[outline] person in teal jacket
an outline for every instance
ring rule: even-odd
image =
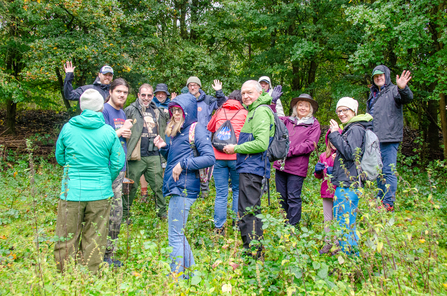
[[[113,128],[106,124],[102,112],[104,101],[102,95],[94,89],[89,89],[82,94],[80,101],[81,115],[73,117],[61,130],[56,146],[56,159],[59,164],[64,167],[64,172],[59,203],[56,230],[56,236],[61,239],[56,243],[54,252],[56,263],[60,271],[63,271],[69,257],[77,256],[77,261],[87,265],[91,273],[96,273],[103,258],[107,239],[109,215],[111,206],[110,199],[113,195],[112,182],[118,175],[125,163],[125,154],[119,139]]]

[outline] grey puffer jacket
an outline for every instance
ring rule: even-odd
[[[390,69],[383,65],[379,65],[372,71],[379,70],[385,73],[385,86],[380,89],[373,83],[370,95],[367,102],[367,113],[370,113],[373,117],[373,130],[377,135],[381,143],[401,142],[403,138],[403,104],[410,103],[413,99],[413,94],[407,85],[404,89],[400,89],[391,82]],[[374,93],[377,96],[374,98]]]

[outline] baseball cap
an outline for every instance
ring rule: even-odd
[[[102,74],[111,73],[113,75],[114,73],[113,68],[107,65],[106,65],[102,67],[99,72]]]
[[[375,70],[372,75],[372,76],[381,74],[385,74],[383,71],[379,70]]]

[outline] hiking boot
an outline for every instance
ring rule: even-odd
[[[394,207],[388,204],[384,204],[384,206],[387,212],[394,212]]]
[[[319,254],[321,255],[329,253],[332,248],[332,244],[328,243],[330,244],[326,244],[320,251],[319,249]]]
[[[112,258],[104,258],[104,262],[108,264],[110,266],[118,267],[122,267],[123,265],[121,261],[117,260],[112,260]]]
[[[388,204],[384,204],[380,205],[377,209],[380,211],[384,210],[388,212],[394,212],[394,207]]]
[[[219,228],[215,228],[214,231],[216,235],[226,236],[225,235],[225,228],[223,227]]]

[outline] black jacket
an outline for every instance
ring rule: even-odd
[[[370,95],[367,102],[367,113],[371,113],[372,107],[374,111],[372,115],[374,119],[373,122],[373,130],[377,135],[381,143],[397,142],[401,142],[403,138],[403,104],[410,103],[413,99],[413,94],[407,85],[402,91],[395,85],[391,83],[390,72],[389,68],[383,65],[379,65],[372,71],[379,70],[385,73],[385,87],[381,90],[373,83]],[[376,92],[377,96],[375,100],[373,100],[373,93]]]
[[[78,89],[73,90],[72,81],[73,83],[74,76],[73,72],[67,72],[66,75],[64,82],[64,95],[67,100],[79,100],[79,99],[83,92],[87,90],[88,89],[94,89],[98,91],[103,97],[105,102],[109,94],[109,90],[110,86],[109,84],[105,85],[101,84],[99,78],[100,77],[97,77],[92,85],[87,85],[76,88]]]
[[[353,182],[358,180],[358,171],[355,162],[357,148],[361,149],[359,156],[359,163],[363,155],[364,145],[364,136],[367,129],[372,129],[372,122],[360,121],[348,124],[343,130],[342,134],[335,132],[329,134],[328,138],[332,144],[336,147],[337,151],[336,156],[334,161],[333,174],[331,181],[336,187],[349,187]],[[345,169],[347,170],[348,174],[346,173]]]

